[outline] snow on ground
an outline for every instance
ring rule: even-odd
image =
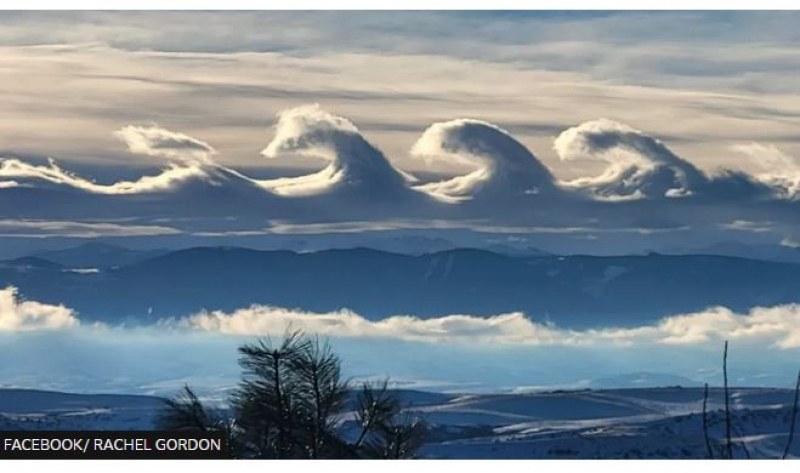
[[[396,391],[409,412],[425,419],[430,428],[427,442],[421,451],[422,456],[430,458],[708,458],[708,448],[704,439],[702,415],[703,388],[652,388],[562,391],[515,394],[451,394],[404,390]],[[152,428],[157,411],[164,404],[161,398],[146,396],[109,395],[82,395],[30,390],[0,389],[0,429],[77,430],[132,430]],[[731,403],[733,407],[733,450],[736,458],[779,458],[787,441],[793,393],[785,389],[755,388],[731,388]],[[721,389],[715,388],[710,391],[708,410],[710,442],[713,455],[721,458],[725,449],[724,397]],[[800,440],[791,449],[792,457],[800,457]]]
[[[45,391],[18,389],[0,389],[0,430],[144,430],[152,428],[156,413],[163,405],[163,399],[151,396],[103,394],[73,394]]]

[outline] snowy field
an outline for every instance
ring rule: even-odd
[[[428,441],[421,451],[421,457],[434,458],[708,458],[708,451],[702,431],[703,389],[671,387],[664,388],[564,391],[517,394],[451,394],[404,390],[398,391],[408,410],[426,419],[430,427]],[[117,395],[85,395],[26,390],[0,389],[0,430],[135,430],[152,428],[155,416],[163,401],[157,397]],[[737,458],[780,458],[787,440],[793,392],[785,389],[753,388],[735,388],[730,391],[733,410],[734,453]],[[712,389],[708,403],[711,447],[715,456],[720,457],[724,449],[724,400],[721,389]],[[800,457],[800,440],[791,449],[791,457]]]
[[[152,396],[104,394],[91,395],[20,389],[0,389],[0,430],[144,430],[153,428],[156,413],[163,404],[163,399]]]

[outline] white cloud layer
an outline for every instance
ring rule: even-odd
[[[290,327],[330,337],[381,338],[430,343],[439,342],[494,345],[555,346],[601,346],[696,345],[724,340],[760,343],[782,349],[800,349],[800,304],[786,304],[770,307],[756,307],[745,313],[737,313],[725,307],[712,307],[699,312],[668,316],[653,324],[634,327],[609,327],[577,330],[560,328],[553,324],[536,322],[522,312],[510,312],[487,317],[459,314],[424,319],[411,315],[398,315],[372,321],[348,309],[320,313],[271,306],[255,305],[231,312],[205,311],[184,318],[160,320],[157,326],[243,336],[281,335]],[[20,297],[17,288],[10,286],[0,290],[0,331],[60,330],[78,327],[80,322],[74,310],[64,306],[25,300]]]
[[[0,332],[51,330],[60,330],[78,327],[80,323],[74,311],[62,305],[53,305],[32,301],[21,300],[16,287],[8,287],[0,290]]]
[[[442,342],[550,346],[617,345],[646,345],[650,344],[687,345],[724,340],[736,340],[762,342],[783,349],[800,348],[800,305],[792,304],[766,308],[758,307],[745,314],[739,314],[723,307],[713,307],[701,312],[666,317],[656,324],[630,328],[604,328],[581,330],[562,329],[550,324],[537,323],[520,312],[501,314],[489,317],[480,317],[460,314],[428,319],[407,315],[392,316],[378,321],[371,321],[356,313],[348,310],[320,313],[266,306],[254,306],[229,313],[218,311],[200,313],[176,322],[180,326],[206,331],[237,335],[277,335],[292,327],[332,337],[376,337],[435,343]]]
[[[182,232],[169,226],[124,224],[108,222],[81,222],[37,220],[0,219],[0,237],[35,238],[63,237],[72,238],[87,238],[110,237],[137,236],[174,235]]]

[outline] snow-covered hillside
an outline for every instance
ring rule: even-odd
[[[135,395],[85,394],[75,394],[23,389],[0,389],[0,430],[146,430],[152,428],[156,413],[163,405],[163,399],[156,397]]]
[[[703,434],[702,408],[703,392],[701,388],[674,388],[571,391],[531,394],[465,396],[456,398],[447,403],[417,409],[433,426],[431,437],[421,453],[426,457],[443,458],[708,458],[708,453]],[[734,453],[736,458],[780,458],[786,443],[790,420],[791,391],[782,389],[738,388],[731,391],[734,433]],[[711,389],[708,407],[709,432],[713,454],[718,458],[723,455],[724,439],[724,400],[721,389]],[[800,456],[800,442],[791,449],[793,456]]]
[[[456,394],[403,390],[397,392],[410,414],[425,418],[429,426],[428,441],[421,451],[421,456],[431,458],[708,458],[708,450],[703,436],[702,421],[703,388],[670,387],[666,388],[618,389],[499,394]],[[163,400],[157,397],[117,395],[85,395],[14,389],[0,390],[0,429],[75,430],[127,430],[150,429]],[[780,458],[786,443],[790,422],[792,391],[785,389],[757,388],[732,388],[731,403],[733,409],[734,453],[737,458]],[[724,448],[724,401],[722,389],[711,389],[708,404],[709,430],[713,455],[721,458]],[[800,440],[791,449],[792,457],[800,457]]]

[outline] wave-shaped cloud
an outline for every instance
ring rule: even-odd
[[[701,312],[666,317],[656,324],[630,328],[603,328],[583,330],[563,329],[551,324],[536,323],[521,312],[515,312],[485,317],[458,314],[426,319],[408,315],[397,315],[373,322],[350,310],[320,313],[258,305],[228,313],[220,311],[204,312],[179,320],[177,325],[199,330],[237,335],[266,335],[283,333],[289,326],[333,337],[374,337],[426,342],[455,342],[497,344],[516,344],[542,346],[664,344],[670,345],[697,344],[728,339],[762,341],[783,349],[800,348],[800,304],[790,304],[771,307],[756,307],[746,314],[738,314],[724,307],[713,307]]]
[[[194,165],[188,165],[170,164],[158,174],[153,176],[145,176],[133,181],[121,181],[110,184],[99,184],[62,168],[53,160],[49,160],[48,165],[34,165],[15,158],[0,158],[0,188],[40,187],[44,184],[56,187],[63,187],[88,192],[94,194],[114,195],[137,194],[164,191],[172,189],[188,181],[209,179],[209,173],[201,167]]]
[[[427,159],[444,159],[464,164],[479,165],[478,169],[468,174],[437,182],[417,186],[417,189],[427,192],[444,200],[454,201],[470,199],[481,193],[517,195],[548,193],[554,189],[554,179],[551,173],[527,148],[516,140],[506,131],[488,122],[470,119],[458,119],[445,122],[436,123],[427,128],[412,148],[410,154]]]
[[[690,204],[715,205],[713,226],[735,220],[760,220],[767,212],[773,220],[793,219],[792,210],[778,200],[792,201],[800,190],[800,167],[790,168],[788,160],[782,173],[752,175],[728,170],[711,177],[671,152],[662,142],[631,127],[607,120],[598,120],[565,130],[554,143],[561,160],[598,159],[610,163],[603,174],[560,183],[535,155],[506,131],[485,121],[461,119],[435,123],[426,129],[410,150],[414,156],[478,165],[474,172],[441,181],[422,184],[398,169],[345,118],[324,111],[317,105],[306,105],[279,112],[273,138],[261,153],[268,158],[296,155],[313,156],[328,161],[323,170],[299,177],[257,179],[215,161],[217,151],[208,142],[154,125],[123,127],[114,134],[133,152],[158,158],[165,163],[160,173],[128,181],[98,183],[69,171],[52,161],[47,164],[33,164],[17,158],[0,158],[0,193],[10,198],[0,200],[0,215],[10,220],[81,220],[104,221],[110,218],[181,218],[175,228],[217,236],[231,230],[240,236],[263,230],[265,221],[280,219],[299,224],[407,219],[463,221],[485,219],[485,225],[526,227],[680,228],[709,222],[706,214],[688,209]],[[620,212],[618,201],[637,201],[626,205],[630,212]],[[237,228],[221,218],[238,215]],[[668,198],[681,197],[681,207],[671,206]]]
[[[0,332],[15,331],[58,330],[78,327],[80,323],[74,311],[62,305],[51,305],[34,301],[20,300],[17,288],[10,286],[0,290]]]
[[[132,181],[120,181],[109,184],[100,184],[62,168],[51,158],[46,165],[36,165],[14,158],[0,158],[0,188],[37,187],[51,186],[57,188],[64,188],[102,195],[125,195],[173,192],[193,182],[202,182],[212,186],[218,186],[226,182],[237,182],[244,187],[257,189],[261,187],[257,181],[215,162],[213,157],[218,153],[211,145],[188,135],[163,128],[156,125],[144,126],[129,125],[114,132],[114,136],[125,144],[129,152],[163,159],[167,162],[164,168],[156,175],[144,176]]]
[[[774,145],[765,145],[758,143],[747,143],[732,146],[732,150],[750,157],[756,165],[761,168],[762,172],[754,174],[754,178],[775,191],[777,197],[790,200],[800,200],[800,162],[786,154]]]
[[[0,187],[38,187],[43,183],[57,187],[64,187],[96,194],[113,195],[140,194],[172,190],[189,181],[198,180],[210,180],[215,166],[212,159],[216,151],[208,144],[184,134],[165,129],[154,125],[145,127],[130,125],[114,132],[115,136],[125,143],[130,152],[167,159],[168,164],[158,175],[144,176],[134,181],[121,181],[110,184],[99,184],[62,168],[51,158],[46,165],[36,165],[14,158],[0,158]]]
[[[261,185],[277,194],[285,196],[304,196],[317,194],[339,188],[362,188],[381,193],[406,190],[408,182],[413,180],[410,176],[393,167],[383,153],[366,140],[351,121],[322,110],[316,103],[285,110],[279,113],[273,139],[262,152],[263,157],[273,158],[283,155],[292,154],[322,158],[330,163],[322,171],[303,176],[259,181]]]
[[[165,129],[155,125],[145,126],[138,126],[130,125],[114,132],[115,136],[127,145],[130,152],[145,155],[164,158],[172,161],[185,162],[191,164],[199,163],[212,164],[212,157],[218,152],[209,144],[185,134]]]
[[[606,119],[598,119],[567,129],[556,138],[554,147],[560,159],[564,161],[583,159],[607,161],[608,165],[604,172],[597,176],[578,178],[564,184],[570,187],[588,190],[599,199],[614,200],[689,196],[708,185],[709,179],[691,163],[680,158],[659,140],[627,125]]]

